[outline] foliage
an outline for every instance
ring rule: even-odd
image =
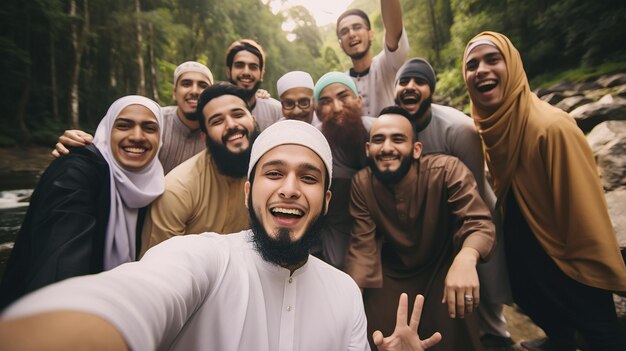
[[[172,104],[172,77],[174,68],[181,62],[193,59],[207,64],[217,80],[225,80],[225,48],[237,38],[254,38],[264,47],[268,58],[263,88],[275,95],[275,82],[285,72],[296,69],[307,71],[316,79],[327,71],[348,69],[350,61],[338,45],[334,23],[320,28],[305,7],[295,6],[279,13],[273,13],[265,0],[138,0],[139,10],[135,1],[111,0],[4,0],[0,12],[0,78],[3,82],[0,94],[1,114],[0,144],[38,142],[51,146],[54,135],[70,126],[72,72],[78,72],[78,115],[81,129],[93,130],[111,102],[120,96],[138,93],[141,69],[145,75],[146,94],[164,105]],[[626,3],[609,0],[556,0],[548,2],[537,0],[401,0],[404,12],[403,21],[411,44],[410,55],[425,57],[432,63],[438,74],[437,99],[462,107],[467,100],[461,74],[461,58],[467,41],[484,29],[503,32],[513,41],[523,57],[526,71],[534,88],[560,79],[581,80],[606,72],[625,71],[626,59],[626,27],[622,24],[626,16]],[[349,6],[369,12],[376,37],[371,47],[376,53],[381,49],[383,31],[378,0],[356,0]],[[75,42],[85,37],[79,62],[75,62]],[[73,2],[76,6],[75,14],[71,15],[70,6]],[[285,23],[293,24],[288,31],[282,30]]]

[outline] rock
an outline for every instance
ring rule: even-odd
[[[596,161],[603,186],[606,191],[610,191],[626,185],[626,157],[623,156],[626,154],[626,121],[607,121],[598,125],[591,131],[587,137]],[[625,222],[624,230],[626,231],[626,221]],[[626,220],[626,215],[623,217]]]
[[[575,83],[568,81],[565,81],[558,83],[548,88],[549,92],[562,92],[566,91],[577,90],[577,83]]]
[[[579,91],[583,91],[594,90],[603,88],[603,86],[598,83],[594,81],[588,81],[590,82],[585,82],[577,84],[576,86],[576,90]]]
[[[597,125],[608,120],[626,120],[626,99],[616,98],[610,95],[605,95],[603,98],[596,102],[583,105],[570,112],[570,114],[576,121],[579,127],[586,133],[587,133]]]
[[[626,247],[626,207],[623,205],[626,204],[626,188],[621,188],[605,194],[609,210],[609,212],[617,237],[618,244],[622,251],[623,252]]]
[[[615,93],[615,97],[616,96],[623,98],[626,98],[626,85],[623,85],[622,87],[621,85]]]
[[[562,93],[556,92],[552,92],[554,93],[549,93],[544,95],[540,97],[540,99],[552,105],[555,105],[564,99],[565,99],[565,97]]]
[[[607,87],[608,88],[626,84],[626,73],[618,73],[612,75],[604,76],[600,77],[596,82],[603,87]]]
[[[568,97],[558,102],[555,106],[567,112],[569,112],[582,105],[592,103],[593,100],[584,96],[579,95],[575,96]]]

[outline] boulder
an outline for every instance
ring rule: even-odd
[[[626,207],[623,205],[626,204],[626,188],[620,188],[620,189],[606,193],[605,195],[607,202],[612,223],[616,233],[618,244],[623,253],[626,246]]]
[[[563,99],[555,105],[557,107],[567,112],[570,112],[576,108],[583,105],[588,104],[593,102],[593,100],[587,97],[579,95],[568,97]]]
[[[598,125],[588,134],[587,138],[595,158],[600,176],[605,190],[610,191],[621,187],[626,186],[626,154],[626,121],[607,121]],[[626,224],[624,228],[626,231]]]
[[[556,84],[548,88],[549,92],[561,92],[568,91],[577,90],[578,83],[574,83],[569,81],[564,81]]]
[[[618,87],[616,93],[615,91],[615,96],[621,97],[622,98],[626,98],[626,85],[621,85],[623,86]]]
[[[570,112],[570,114],[576,121],[579,127],[586,133],[587,133],[597,125],[608,120],[626,120],[626,99],[620,98],[619,97],[615,98],[611,95],[605,95],[603,98],[596,102],[583,105]]]
[[[618,74],[609,75],[600,77],[596,82],[601,86],[604,87],[608,88],[626,84],[626,73],[616,73]]]

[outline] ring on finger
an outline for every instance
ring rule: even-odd
[[[470,304],[472,303],[474,299],[472,295],[466,295],[465,294],[464,299],[466,303]]]

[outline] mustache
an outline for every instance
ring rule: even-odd
[[[223,135],[222,140],[222,144],[225,145],[231,136],[236,134],[241,133],[244,137],[249,139],[249,133],[247,129],[238,127],[239,128],[236,128],[228,129],[227,132]]]

